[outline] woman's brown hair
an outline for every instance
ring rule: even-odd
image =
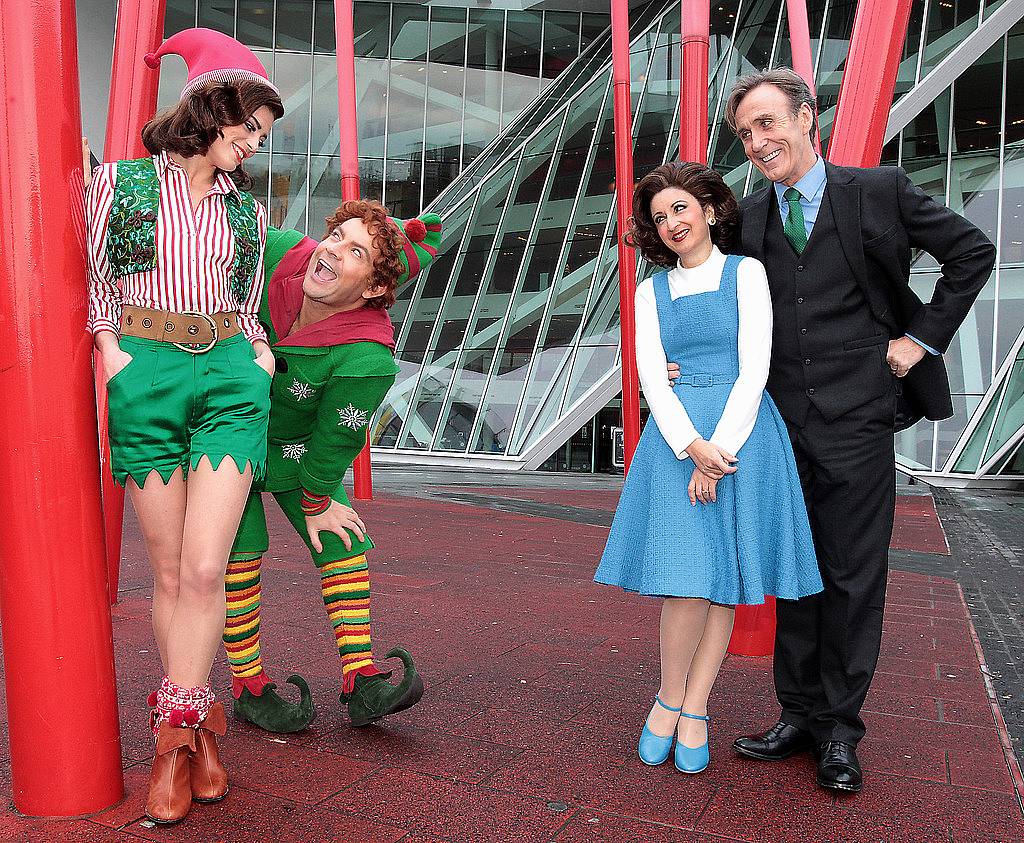
[[[662,190],[675,187],[686,191],[696,198],[703,208],[713,207],[715,224],[709,228],[712,242],[724,251],[731,246],[738,222],[738,207],[735,197],[720,175],[710,167],[694,162],[672,162],[657,167],[640,180],[634,191],[631,227],[624,239],[627,244],[639,250],[648,261],[664,267],[675,267],[678,256],[662,242],[650,211],[651,200]]]
[[[185,157],[205,155],[224,127],[241,125],[263,106],[267,106],[278,120],[285,112],[280,97],[270,88],[254,81],[240,81],[229,83],[216,83],[199,90],[167,109],[159,113],[144,126],[142,133],[143,143],[153,156],[163,151],[173,152]],[[240,166],[228,174],[240,189],[250,190],[253,180]]]
[[[366,301],[366,307],[384,309],[390,308],[395,302],[398,277],[406,270],[399,258],[402,235],[391,221],[387,209],[378,202],[371,200],[350,200],[342,203],[331,216],[326,218],[326,237],[336,227],[351,219],[362,219],[372,239],[373,246],[379,250],[373,264],[372,286],[382,288],[385,292]]]

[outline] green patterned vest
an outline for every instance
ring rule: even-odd
[[[115,277],[120,278],[128,274],[149,271],[156,267],[156,224],[159,206],[160,186],[152,157],[118,161],[114,195],[110,212],[106,248],[109,263]],[[231,287],[233,296],[240,305],[245,301],[251,289],[259,257],[260,241],[255,201],[250,194],[229,192],[223,198],[234,241],[234,259],[231,271]]]

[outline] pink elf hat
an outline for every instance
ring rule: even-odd
[[[208,83],[215,82],[225,82],[254,81],[265,85],[279,95],[278,89],[270,82],[264,66],[251,50],[228,35],[206,28],[193,28],[178,32],[165,40],[156,52],[145,54],[144,61],[152,69],[158,68],[162,57],[168,54],[177,54],[184,59],[188,68],[188,79],[181,93],[181,99],[185,99]]]

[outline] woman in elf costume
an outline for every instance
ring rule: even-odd
[[[225,716],[208,682],[224,619],[223,577],[231,544],[253,479],[264,472],[273,355],[257,316],[263,285],[262,255],[266,237],[266,212],[245,190],[251,181],[241,166],[262,145],[284,106],[253,52],[222,33],[197,29],[177,33],[145,60],[154,69],[165,54],[181,54],[190,69],[179,103],[146,123],[142,138],[152,157],[106,164],[96,169],[88,194],[90,324],[107,378],[111,467],[115,481],[127,487],[140,523],[154,573],[153,626],[165,676],[150,700],[156,744],[146,814],[157,823],[181,821],[193,803],[222,800],[229,786],[214,736],[226,733]]]
[[[352,725],[362,726],[419,702],[424,687],[407,651],[396,648],[386,655],[402,659],[405,668],[402,682],[395,686],[373,663],[370,628],[370,588],[366,552],[374,546],[350,504],[341,480],[365,443],[367,426],[395,380],[394,331],[387,309],[395,302],[395,289],[431,262],[441,239],[442,221],[435,213],[403,222],[389,217],[385,208],[373,201],[347,201],[327,221],[327,236],[319,243],[294,231],[269,231],[265,260],[268,281],[261,313],[277,362],[271,393],[271,412],[265,490],[271,493],[308,548],[319,571],[322,595],[342,659],[341,702],[347,705]],[[262,666],[260,649],[261,559],[270,546],[260,492],[251,492],[226,572],[227,620],[223,637],[233,676],[234,713],[240,718],[272,732],[295,732],[307,727],[315,715],[308,687],[299,675],[288,679],[302,691],[298,706],[281,698]]]

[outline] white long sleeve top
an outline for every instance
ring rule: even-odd
[[[714,444],[735,455],[749,437],[756,420],[769,371],[773,323],[771,299],[764,266],[755,258],[743,258],[737,267],[738,331],[739,376],[731,391],[722,415],[710,440]],[[669,446],[680,460],[689,459],[686,448],[701,437],[667,379],[667,358],[661,340],[656,300],[652,277],[638,284],[635,296],[636,335],[636,357],[640,382],[655,422]],[[698,267],[686,268],[679,264],[668,272],[668,284],[672,299],[718,290],[726,256],[715,246],[708,259]],[[700,361],[675,360],[682,372],[701,371]]]

